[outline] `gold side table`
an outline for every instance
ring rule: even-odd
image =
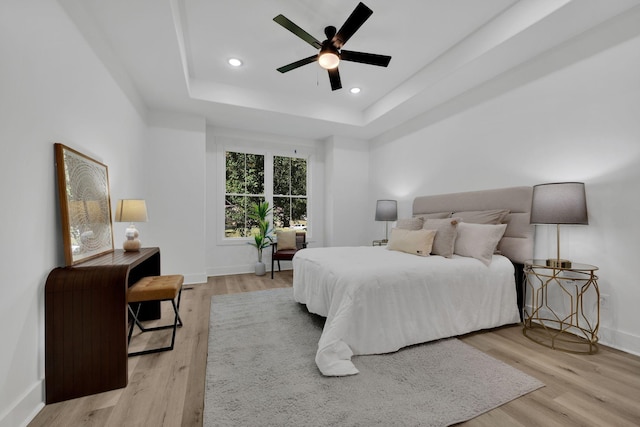
[[[598,267],[591,265],[574,263],[569,268],[546,266],[546,260],[535,259],[526,261],[524,265],[523,298],[523,334],[530,339],[549,348],[568,352],[592,354],[597,352],[597,347],[600,316],[600,296],[596,273]]]

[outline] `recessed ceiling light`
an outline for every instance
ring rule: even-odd
[[[228,61],[229,64],[234,67],[239,67],[243,64],[241,60],[236,58],[230,58]]]
[[[354,87],[350,89],[350,93],[355,94],[357,94],[361,92],[361,89],[358,87]]]

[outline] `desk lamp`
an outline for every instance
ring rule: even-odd
[[[397,220],[397,200],[377,200],[375,219],[377,221],[385,221],[385,242],[389,241],[388,240],[388,222]]]
[[[141,243],[139,239],[139,232],[135,227],[134,222],[145,222],[148,220],[145,200],[135,199],[124,199],[118,201],[116,209],[115,222],[129,222],[130,224],[125,231],[125,235],[126,239],[123,243],[123,249],[130,252],[139,251],[141,247]]]
[[[555,259],[551,258],[546,260],[546,265],[555,268],[571,268],[571,261],[560,258],[560,224],[577,224],[588,225],[587,209],[584,183],[576,182],[563,182],[557,183],[540,184],[533,187],[533,192],[530,224],[555,224],[557,227],[557,256]]]

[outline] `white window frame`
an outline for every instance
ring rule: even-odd
[[[234,141],[218,145],[218,166],[217,179],[218,183],[217,210],[216,233],[218,245],[244,245],[253,240],[251,237],[241,237],[229,238],[225,236],[225,208],[226,186],[226,157],[225,153],[229,151],[242,153],[263,155],[265,160],[264,171],[265,184],[264,188],[265,200],[269,202],[269,206],[273,208],[273,156],[302,158],[307,160],[307,218],[308,226],[306,231],[308,239],[312,237],[313,229],[313,219],[312,210],[314,197],[311,193],[313,175],[315,151],[308,147],[280,146],[276,144],[272,147],[261,149],[256,148],[254,144]],[[273,227],[273,218],[270,223]]]
[[[296,198],[305,198],[307,201],[307,224],[312,223],[309,219],[310,215],[309,210],[309,191],[310,187],[309,182],[309,167],[310,161],[307,156],[301,156],[296,153],[293,155],[289,154],[291,153],[283,154],[274,153],[270,158],[271,162],[271,191],[272,189],[270,206],[273,207],[273,198],[276,196],[273,191],[273,160],[275,156],[302,159],[306,160],[307,171],[305,196],[283,195],[278,195],[278,197],[288,197],[290,200]],[[272,225],[275,229],[275,226],[272,220]]]

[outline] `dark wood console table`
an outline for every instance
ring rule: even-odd
[[[143,248],[138,252],[126,252],[118,250],[69,267],[56,268],[50,272],[45,285],[45,369],[46,404],[125,387],[128,379],[126,289],[142,277],[160,275],[160,250],[156,248]],[[145,308],[145,319],[160,318],[159,303]]]

